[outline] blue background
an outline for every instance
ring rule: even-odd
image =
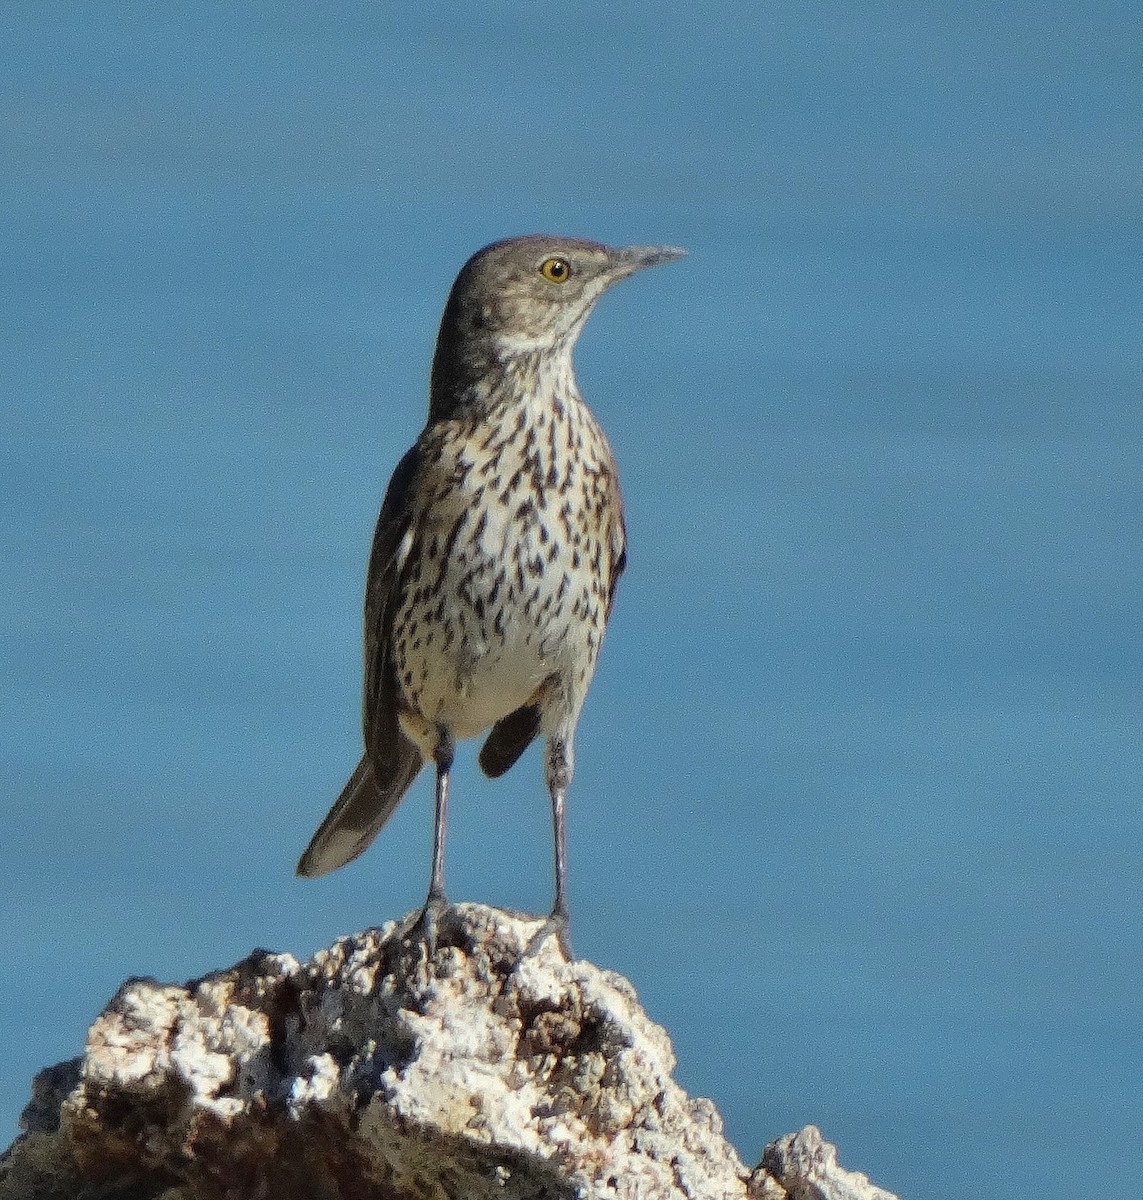
[[[273,5],[6,4],[0,17],[0,625],[0,784],[5,798],[0,1113],[7,1142],[36,1068],[80,1052],[85,1028],[125,975],[184,980],[264,946],[302,954],[418,905],[427,879],[431,809],[426,775],[365,859],[316,884],[292,878],[294,860],[359,755],[359,617],[365,557],[383,484],[422,423],[435,325],[452,276],[471,251],[495,237],[537,231],[689,247],[690,258],[628,282],[600,304],[577,353],[580,384],[613,440],[627,495],[632,558],[580,732],[569,816],[574,941],[579,953],[627,975],[674,1040],[683,1086],[714,1099],[748,1164],[770,1137],[816,1121],[845,1162],[907,1198],[1140,1196],[1143,1105],[1141,818],[1143,590],[1140,268],[1143,239],[1143,22],[1134,3],[713,3],[705,6],[559,3]],[[450,895],[542,911],[550,901],[548,812],[535,751],[498,785],[480,778],[470,745],[458,757],[447,868]]]

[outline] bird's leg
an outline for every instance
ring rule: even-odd
[[[572,777],[573,753],[570,737],[555,736],[549,739],[546,750],[545,778],[552,806],[555,882],[555,893],[552,911],[542,927],[530,940],[525,953],[530,954],[550,935],[554,934],[562,952],[569,962],[574,959],[569,936],[570,917],[567,899],[566,880],[567,874],[566,859],[565,804],[567,790]]]
[[[566,928],[569,921],[569,914],[566,891],[566,848],[565,813],[566,787],[555,787],[551,792],[553,827],[555,891],[551,920],[560,922]]]
[[[435,952],[440,917],[448,905],[443,886],[443,867],[449,778],[455,750],[453,734],[444,729],[439,729],[433,756],[436,766],[436,778],[432,861],[429,890],[416,926],[426,942],[430,956]]]
[[[455,745],[452,735],[442,729],[434,755],[436,766],[436,780],[433,849],[430,882],[427,903],[446,903],[443,885],[443,862],[449,777],[454,755]]]

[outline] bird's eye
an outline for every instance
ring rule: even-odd
[[[553,283],[563,283],[572,275],[571,266],[566,259],[557,256],[546,259],[541,265],[539,269],[544,278]]]

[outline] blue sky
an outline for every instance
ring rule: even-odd
[[[284,5],[264,14],[197,5],[6,6],[0,21],[0,295],[0,577],[0,770],[8,807],[0,1115],[12,1136],[35,1069],[79,1052],[87,1024],[126,975],[184,980],[264,946],[302,954],[419,904],[429,870],[430,796],[422,781],[363,860],[315,884],[293,880],[292,863],[357,758],[361,585],[372,524],[388,474],[423,422],[428,364],[444,294],[467,254],[494,237],[537,231],[688,247],[689,259],[625,283],[593,315],[576,357],[582,389],[613,440],[627,498],[632,557],[581,727],[568,817],[576,950],[628,976],[674,1040],[683,1086],[713,1099],[749,1163],[769,1138],[814,1120],[853,1166],[904,1196],[1072,1195],[1076,1144],[1101,1146],[1082,1173],[1093,1193],[1139,1195],[1141,729],[1143,446],[1139,296],[1143,28],[1133,5],[719,4],[693,9],[630,4]],[[450,895],[543,912],[550,900],[548,813],[535,753],[495,785],[480,778],[469,746],[458,756],[447,863]]]

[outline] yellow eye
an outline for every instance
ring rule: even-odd
[[[549,281],[555,283],[564,283],[571,275],[571,267],[566,259],[559,257],[550,257],[543,262],[539,268],[542,275]]]

